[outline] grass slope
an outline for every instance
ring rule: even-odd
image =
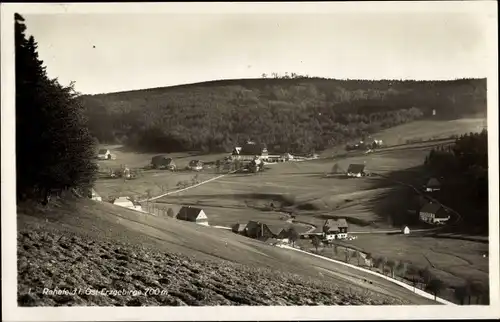
[[[19,205],[18,210],[18,301],[20,305],[128,305],[234,305],[385,304],[428,304],[433,303],[402,288],[375,277],[332,263],[266,245],[260,242],[238,236],[228,231],[145,215],[108,204],[82,200],[59,201],[47,208],[30,205]],[[167,291],[168,295],[149,296],[43,295],[43,288],[63,288],[131,290],[145,290],[149,287]]]

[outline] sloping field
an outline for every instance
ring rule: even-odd
[[[179,202],[193,202],[200,199],[207,205],[221,204],[244,207],[250,199],[254,203],[283,203],[296,212],[298,220],[311,223],[320,227],[328,216],[346,217],[350,223],[349,230],[354,232],[401,229],[400,225],[394,228],[386,216],[385,209],[392,215],[400,216],[400,221],[404,222],[410,202],[407,195],[393,192],[402,189],[398,184],[376,177],[348,179],[342,176],[324,177],[336,162],[341,169],[346,169],[350,163],[365,163],[367,172],[387,174],[421,165],[430,148],[437,144],[430,142],[407,145],[369,154],[349,156],[335,160],[322,159],[310,161],[285,163],[271,166],[266,172],[255,175],[231,175],[203,186],[161,199],[165,202],[172,200]],[[488,257],[483,257],[488,251],[488,243],[463,240],[444,239],[417,234],[407,236],[376,234],[359,234],[358,239],[345,243],[376,256],[411,263],[421,268],[429,267],[434,274],[450,286],[460,286],[468,279],[480,281],[483,285],[488,285]],[[212,215],[215,224],[240,221],[241,216],[236,216],[230,211],[222,211]],[[409,172],[408,176],[414,182],[425,183],[425,177],[418,173]],[[246,211],[247,219],[258,218],[266,222],[259,210]],[[385,208],[376,209],[379,204],[385,204]],[[393,209],[402,209],[400,214]],[[421,228],[410,225],[410,229]],[[452,294],[446,298],[452,300]]]
[[[21,305],[249,305],[366,304],[431,304],[431,302],[387,281],[320,259],[305,257],[292,251],[282,250],[223,230],[167,219],[150,216],[110,205],[85,200],[60,203],[47,209],[33,206],[19,206],[18,211],[18,300]],[[69,296],[43,295],[43,288],[57,287],[61,289],[84,289],[101,290],[104,286],[109,290],[146,290],[150,288],[169,293],[155,296],[107,296],[78,294]],[[343,275],[323,274],[325,269],[334,271]]]

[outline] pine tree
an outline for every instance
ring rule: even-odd
[[[38,57],[37,44],[33,36],[26,40],[24,18],[16,13],[15,18],[15,57],[16,79],[16,151],[17,173],[17,196],[21,199],[38,199],[42,197],[46,203],[52,190],[76,189],[86,193],[95,180],[97,167],[94,161],[94,147],[95,141],[86,127],[87,120],[83,115],[83,110],[80,104],[78,95],[74,90],[73,83],[66,87],[60,85],[56,79],[49,79],[42,61]]]

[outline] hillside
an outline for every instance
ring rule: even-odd
[[[81,96],[82,103],[89,119],[90,129],[101,143],[121,143],[137,150],[156,152],[176,152],[193,150],[207,152],[230,152],[233,147],[249,139],[266,143],[271,151],[297,153],[323,150],[334,145],[397,125],[424,118],[454,119],[470,115],[486,115],[486,79],[467,79],[452,81],[375,81],[339,80],[312,78],[290,79],[257,79],[217,81],[170,87],[116,93]]]
[[[433,303],[387,281],[340,265],[267,245],[223,230],[142,214],[103,203],[98,203],[87,200],[57,201],[47,208],[31,205],[18,206],[18,301],[20,306],[41,305],[128,305],[304,305],[319,304],[332,305],[365,304],[431,304]],[[123,290],[145,291],[148,287],[163,290],[166,294],[144,296],[46,295],[42,293],[44,287],[64,289]]]

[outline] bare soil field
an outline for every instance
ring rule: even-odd
[[[274,247],[219,229],[143,214],[108,204],[84,200],[60,201],[46,208],[33,205],[22,205],[18,207],[18,303],[22,306],[124,305],[129,306],[152,305],[310,305],[314,304],[337,305],[368,304],[431,304],[435,302],[420,297],[403,288],[376,277],[330,262]],[[123,290],[147,291],[150,287],[165,293],[155,296],[107,296],[82,294],[72,295],[43,295],[43,288],[60,289]],[[329,271],[336,274],[324,274]]]

